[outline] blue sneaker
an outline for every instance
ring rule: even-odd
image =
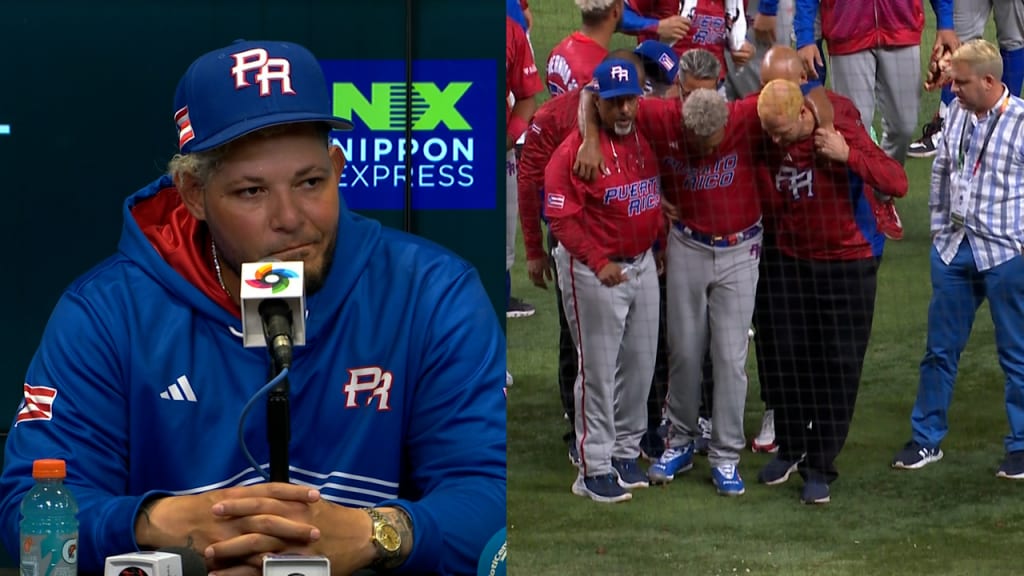
[[[1002,463],[997,473],[997,477],[1017,480],[1024,479],[1024,451],[1016,451],[1008,454]]]
[[[630,500],[633,495],[619,485],[617,475],[613,472],[608,474],[597,476],[586,476],[578,475],[571,489],[574,494],[589,497],[596,502],[609,503],[616,503]]]
[[[808,480],[803,489],[800,498],[801,502],[805,504],[826,504],[830,502],[830,489],[828,484],[822,481]]]
[[[789,479],[790,475],[798,469],[799,460],[795,461],[787,461],[777,456],[762,468],[758,475],[758,481],[764,484],[771,486],[778,485],[784,483]]]
[[[649,478],[650,483],[659,484],[668,483],[674,479],[675,474],[690,470],[693,466],[693,462],[694,446],[692,442],[684,446],[670,448],[664,452],[657,462],[650,466],[647,473]]]
[[[744,484],[734,464],[725,464],[712,468],[711,473],[712,482],[716,486],[718,494],[726,496],[738,496],[744,494],[745,490]]]
[[[892,467],[899,469],[919,469],[931,463],[941,460],[943,456],[942,450],[937,447],[926,447],[914,441],[909,441],[895,456],[892,462]]]
[[[649,480],[647,475],[638,465],[636,458],[630,459],[624,459],[612,458],[611,462],[614,471],[618,479],[618,484],[622,487],[626,489],[645,488],[649,486]]]

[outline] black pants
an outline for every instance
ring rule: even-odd
[[[756,291],[753,321],[755,332],[754,340],[760,390],[760,398],[767,409],[774,408],[769,401],[770,395],[767,390],[783,385],[777,380],[781,374],[778,359],[778,352],[775,347],[775,327],[772,303],[774,295],[784,294],[786,289],[786,279],[781,271],[780,255],[772,240],[766,237],[762,245],[761,258],[759,264],[759,279]]]
[[[668,387],[668,363],[667,340],[666,309],[666,277],[662,275],[658,277],[660,295],[659,328],[656,355],[655,369],[648,400],[648,430],[654,430],[659,426],[662,418],[662,409],[665,403]]]
[[[798,471],[805,479],[831,482],[838,476],[834,463],[846,440],[856,401],[864,358],[871,330],[876,288],[877,263],[874,258],[849,261],[814,261],[793,259],[783,255],[779,259],[779,283],[769,291],[774,345],[779,373],[768,375],[780,385],[768,387],[769,403],[775,410],[775,423],[780,459],[793,460],[807,454]]]
[[[558,382],[561,402],[563,407],[563,411],[567,414],[571,435],[574,426],[575,418],[574,387],[578,372],[578,357],[564,309],[562,294],[558,284],[557,269],[551,260],[551,267],[553,272],[559,324]],[[553,251],[559,245],[549,230],[548,235],[549,254],[553,260]]]

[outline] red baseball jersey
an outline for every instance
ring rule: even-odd
[[[569,253],[597,273],[614,258],[630,258],[643,253],[664,235],[656,161],[652,149],[643,137],[636,133],[621,137],[602,130],[600,135],[601,149],[610,175],[599,175],[594,182],[584,182],[573,175],[572,168],[582,138],[578,131],[573,132],[557,149],[545,172],[546,212],[554,235]]]
[[[525,131],[528,119],[512,118],[512,108],[515,101],[532,98],[543,90],[540,78],[535,64],[532,48],[525,32],[513,19],[506,17],[506,123],[509,135],[515,140]]]
[[[886,195],[902,197],[908,192],[908,180],[903,167],[874,144],[861,121],[861,116],[850,100],[828,91],[828,97],[835,111],[834,127],[842,134],[850,148],[848,162],[844,164],[831,161],[816,153],[813,136],[784,148],[768,145],[765,152],[766,168],[758,172],[764,180],[763,190],[776,195],[780,208],[777,218],[776,240],[780,250],[791,257],[816,260],[850,260],[874,257],[871,239],[878,234],[872,211],[864,195],[872,193],[869,186]]]
[[[521,155],[518,161],[518,189],[519,213],[527,259],[534,260],[545,257],[541,225],[542,205],[542,188],[544,184],[545,169],[557,148],[576,129],[580,96],[580,90],[573,90],[549,100],[543,104],[534,116],[527,132]]]
[[[608,50],[581,32],[577,31],[571,34],[554,47],[547,60],[546,73],[548,90],[552,96],[562,94],[586,85],[592,78],[594,70],[608,54]]]
[[[715,55],[721,64],[720,78],[724,79],[726,71],[725,51],[729,44],[729,35],[724,0],[699,0],[692,18],[688,34],[673,44],[673,50],[680,56],[686,51],[696,48],[704,49]],[[641,15],[659,20],[679,14],[680,6],[679,0],[630,0],[632,6]],[[638,42],[652,39],[659,40],[657,33],[641,32],[638,36]]]
[[[704,234],[723,235],[740,232],[756,224],[761,217],[760,195],[757,186],[755,155],[764,138],[756,108],[756,97],[727,104],[729,115],[723,140],[711,154],[702,154],[687,140],[682,125],[682,105],[679,99],[644,99],[638,113],[638,128],[653,145],[658,158],[664,197],[677,208],[680,221],[686,226]]]

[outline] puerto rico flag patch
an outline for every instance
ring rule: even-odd
[[[32,386],[25,382],[24,387],[24,398],[23,405],[17,415],[14,426],[16,426],[22,422],[34,420],[51,420],[53,405],[57,392],[55,388],[43,386]]]
[[[565,202],[565,196],[561,194],[556,194],[552,193],[548,195],[548,207],[556,209],[563,209]]]

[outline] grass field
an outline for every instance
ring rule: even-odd
[[[516,379],[508,400],[508,515],[512,574],[755,574],[812,575],[1009,574],[1023,572],[1017,553],[1024,538],[1024,484],[995,478],[1007,427],[1003,397],[1003,377],[995,356],[993,330],[986,305],[979,311],[971,341],[963,356],[943,462],[915,472],[891,471],[888,460],[909,437],[909,414],[917,388],[918,366],[924,347],[929,295],[927,203],[930,160],[910,159],[906,165],[912,190],[899,204],[907,236],[902,242],[889,242],[880,272],[874,327],[850,438],[837,463],[841,476],[833,486],[831,505],[814,508],[798,504],[799,479],[774,489],[756,484],[756,472],[770,457],[746,453],[739,468],[747,484],[747,495],[732,499],[718,497],[710,483],[707,462],[699,456],[694,469],[668,486],[637,491],[630,503],[604,506],[569,493],[576,471],[569,465],[561,438],[565,430],[556,385],[557,327],[554,292],[537,289],[528,282],[521,250],[513,275],[513,292],[538,307],[535,317],[508,321],[508,365]],[[531,36],[541,68],[552,45],[579,25],[575,5],[569,0],[532,0],[535,25]],[[751,367],[747,422],[747,437],[756,433],[762,411],[755,372]],[[922,105],[922,123],[933,112],[938,95],[927,94]],[[615,44],[629,47],[634,41],[622,36]],[[931,46],[932,36],[926,32],[924,46]],[[928,31],[935,28],[928,8]]]

